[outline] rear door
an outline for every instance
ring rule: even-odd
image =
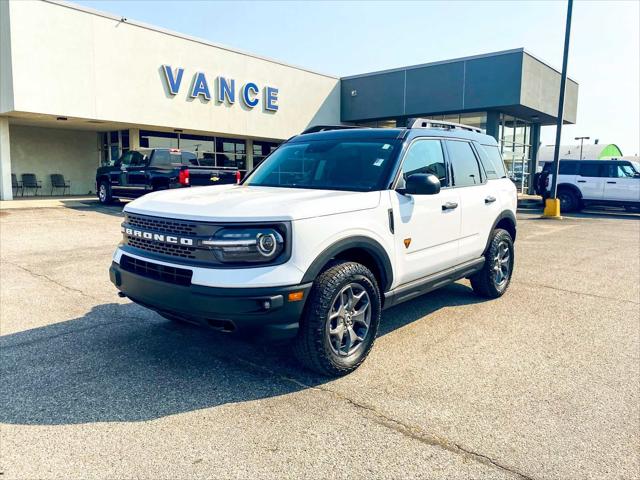
[[[465,140],[446,140],[445,142],[452,169],[453,186],[458,193],[460,201],[461,228],[459,246],[459,263],[478,258],[483,252],[491,228],[499,213],[501,201],[499,201],[500,193],[495,182],[488,183],[486,175],[475,150],[470,142]]]
[[[578,174],[576,177],[576,184],[582,193],[582,197],[586,200],[603,200],[605,179],[608,174],[608,165],[603,162],[595,160],[593,161],[585,161],[579,162],[579,169]]]
[[[397,264],[397,278],[400,285],[445,269],[456,264],[458,256],[458,241],[460,230],[460,218],[459,197],[457,191],[450,187],[449,174],[441,141],[437,139],[417,139],[412,142],[405,153],[397,186],[398,190],[404,188],[406,178],[413,173],[431,173],[439,177],[441,184],[441,192],[434,195],[410,195],[394,191],[390,191],[392,207],[394,214],[395,245]]]
[[[616,162],[608,165],[608,175],[605,181],[603,199],[609,201],[617,201],[634,203],[635,202],[640,202],[640,177],[635,176],[635,172],[630,163],[624,162]]]

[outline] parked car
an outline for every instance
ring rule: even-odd
[[[327,375],[341,375],[356,369],[367,356],[375,340],[382,310],[466,277],[477,294],[489,298],[501,297],[508,288],[514,266],[514,241],[516,237],[516,188],[507,176],[495,139],[472,127],[417,118],[409,128],[385,129],[330,127],[315,127],[285,142],[240,184],[202,188],[192,192],[179,190],[151,193],[126,205],[122,243],[116,248],[109,276],[122,295],[175,321],[198,323],[225,331],[260,330],[262,337],[292,338],[295,355],[305,366]]]
[[[202,165],[195,153],[173,148],[158,148],[154,149],[143,149],[126,151],[113,165],[98,167],[96,175],[96,192],[101,203],[106,204],[118,198],[135,198],[154,191],[194,186],[237,183],[239,176],[238,169],[230,167],[217,167]]]
[[[567,212],[579,210],[588,205],[617,206],[633,209],[640,209],[640,171],[634,163],[626,160],[561,160],[558,179],[558,195],[561,211]],[[553,162],[545,162],[542,168],[542,172],[536,176],[536,192],[544,198],[549,197],[553,176],[552,170]]]

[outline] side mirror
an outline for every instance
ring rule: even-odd
[[[427,174],[419,173],[410,175],[406,180],[406,185],[404,193],[418,195],[431,195],[438,194],[441,189],[441,184],[439,178],[432,174]]]

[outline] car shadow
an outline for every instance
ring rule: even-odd
[[[126,204],[125,202],[118,202],[108,205],[103,205],[97,200],[68,201],[62,200],[61,202],[65,208],[78,211],[90,211],[107,215],[122,217],[123,215],[123,209]]]
[[[138,305],[110,303],[97,306],[80,318],[0,337],[0,422],[12,424],[53,425],[98,422],[136,422],[226,404],[280,396],[330,381],[330,379],[304,370],[291,358],[288,346],[265,344],[256,339],[244,340],[194,326],[175,324]],[[483,301],[464,285],[455,284],[384,312],[379,335],[386,335],[445,306],[468,304]]]

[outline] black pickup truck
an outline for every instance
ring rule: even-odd
[[[157,148],[132,150],[125,152],[113,165],[98,167],[96,175],[96,189],[99,201],[103,204],[107,204],[118,198],[135,198],[153,191],[194,186],[212,185],[236,183],[239,179],[239,172],[236,168],[228,167],[216,167],[203,165],[194,153],[173,148]]]

